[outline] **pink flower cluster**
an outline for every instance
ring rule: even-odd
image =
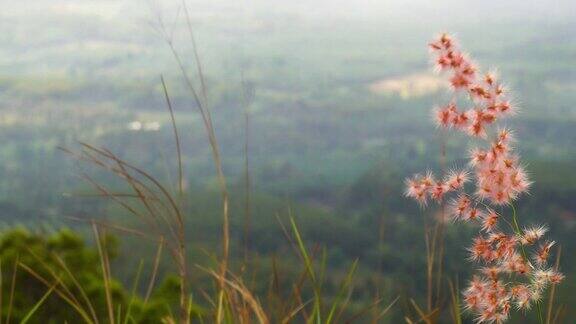
[[[430,172],[406,180],[406,196],[413,198],[423,205],[430,201],[444,202],[447,193],[456,195],[449,202],[448,211],[452,219],[477,223],[481,229],[469,249],[470,260],[480,264],[480,271],[471,281],[464,293],[465,308],[475,313],[478,323],[502,323],[508,318],[511,308],[528,309],[541,298],[543,291],[551,284],[558,284],[565,276],[546,265],[554,242],[538,243],[548,229],[542,226],[519,229],[514,215],[514,225],[509,233],[502,229],[499,221],[502,217],[491,207],[509,204],[530,187],[531,183],[512,148],[513,136],[509,129],[494,129],[496,121],[516,111],[507,98],[507,93],[493,74],[480,75],[477,68],[459,48],[451,37],[445,34],[429,45],[437,67],[441,72],[448,73],[454,96],[452,102],[434,112],[437,126],[447,129],[453,128],[463,131],[470,136],[484,140],[484,147],[471,149],[469,167],[460,171],[450,171],[445,177],[438,179]],[[456,104],[459,94],[469,99],[472,108],[460,109]],[[465,185],[472,177],[475,189],[473,194],[466,194]],[[534,250],[530,258],[526,250]]]
[[[479,275],[474,276],[464,293],[464,308],[475,313],[477,322],[482,323],[502,323],[509,317],[509,313],[512,307],[523,310],[529,310],[533,304],[539,302],[544,291],[550,284],[558,284],[564,279],[563,274],[547,266],[547,260],[554,242],[545,242],[536,247],[535,243],[547,232],[545,227],[524,228],[520,235],[504,233],[496,229],[486,230],[474,239],[473,243],[469,250],[471,260],[482,264]],[[531,259],[527,258],[526,251],[531,247],[534,251]],[[500,217],[492,211],[496,218]],[[486,215],[483,221],[490,217]]]
[[[483,78],[478,75],[478,70],[465,54],[461,52],[454,42],[448,35],[444,34],[436,41],[430,44],[431,51],[435,57],[435,61],[440,71],[450,73],[450,83],[453,89],[464,91],[473,100],[474,106],[467,110],[460,110],[453,102],[443,107],[436,109],[435,115],[438,125],[448,128],[453,127],[476,137],[487,137],[486,129],[498,119],[511,114],[515,111],[514,107],[505,96],[505,88],[497,82],[495,74],[488,73]]]

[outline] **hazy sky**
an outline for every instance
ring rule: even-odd
[[[570,26],[576,26],[576,0],[485,0],[481,1],[463,0],[355,0],[186,0],[195,27],[212,27],[233,35],[238,30],[252,26],[273,25],[285,32],[298,29],[301,25],[320,26],[325,30],[337,26],[348,26],[352,33],[348,37],[358,38],[354,32],[369,24],[381,24],[406,34],[410,30],[419,30],[426,35],[441,31],[461,32],[469,25],[468,32],[476,30],[485,37],[498,32],[496,25],[507,25],[520,27],[535,35],[545,30],[547,25],[565,23],[567,32],[571,30]],[[41,71],[62,61],[75,63],[82,66],[81,56],[90,56],[89,60],[97,59],[104,61],[116,51],[146,55],[142,51],[160,40],[152,28],[159,13],[168,23],[172,22],[183,0],[0,0],[0,68],[6,73],[18,73],[22,70]],[[200,32],[200,36],[208,34]]]
[[[313,16],[318,18],[327,17],[366,17],[402,20],[470,20],[519,19],[565,19],[574,18],[576,14],[576,1],[570,0],[485,0],[481,1],[467,0],[188,0],[188,6],[196,15],[216,15],[234,12],[252,12],[260,15],[268,13],[272,14],[285,13]],[[141,15],[157,4],[162,7],[177,6],[182,0],[23,0],[19,1],[7,0],[0,0],[0,16],[15,16],[39,14],[49,15],[54,14],[98,15],[108,17],[127,17]]]

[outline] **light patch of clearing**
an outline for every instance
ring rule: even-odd
[[[436,75],[427,73],[416,73],[399,77],[379,80],[374,82],[369,85],[369,89],[372,93],[379,94],[389,94],[398,95],[404,99],[408,99],[433,94],[443,89],[449,88],[448,82]]]

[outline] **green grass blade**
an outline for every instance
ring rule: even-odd
[[[342,299],[346,292],[348,287],[350,287],[354,274],[357,268],[358,262],[357,258],[353,263],[348,273],[339,290],[333,303],[330,311],[326,320],[326,324],[330,324],[333,319],[341,299]]]
[[[314,293],[314,305],[312,313],[310,318],[315,320],[316,323],[320,324],[322,323],[321,316],[321,309],[322,305],[320,289],[319,289],[311,258],[309,256],[307,250],[301,237],[300,233],[296,224],[293,217],[290,217],[291,224],[298,246],[300,252],[304,261],[307,272],[311,279]]]
[[[143,266],[143,260],[141,260],[139,264],[135,279],[134,280],[132,290],[132,295],[128,304],[125,317],[124,324],[128,324],[128,320],[131,316],[132,307],[134,302],[137,295],[137,291]],[[119,324],[122,321],[118,321]]]
[[[28,321],[36,312],[46,300],[52,293],[54,290],[57,284],[54,284],[43,296],[34,306],[26,315],[21,322],[21,324],[24,324],[28,322]]]

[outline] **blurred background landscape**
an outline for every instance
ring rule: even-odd
[[[273,258],[285,274],[295,273],[293,252],[279,223],[291,210],[307,242],[327,247],[328,278],[341,278],[355,258],[360,262],[351,301],[359,308],[371,302],[375,289],[387,300],[402,297],[387,320],[398,324],[409,305],[407,297],[422,299],[426,290],[424,224],[433,220],[434,209],[423,210],[403,196],[404,178],[421,169],[440,169],[441,142],[446,141],[448,166],[464,166],[468,147],[462,135],[437,131],[430,117],[432,106],[445,103],[450,97],[445,81],[432,72],[426,46],[435,33],[452,31],[485,71],[495,67],[513,92],[522,112],[507,122],[519,139],[518,148],[535,183],[530,194],[518,201],[521,223],[548,223],[555,240],[562,246],[561,268],[568,280],[558,288],[559,303],[567,305],[567,319],[575,317],[576,260],[572,256],[575,249],[576,205],[576,1],[443,1],[421,0],[398,1],[256,0],[189,0],[187,4],[208,86],[209,101],[231,191],[232,261],[240,268],[245,244],[261,269],[256,286],[266,284]],[[201,120],[161,31],[162,25],[172,36],[186,68],[194,75],[194,57],[180,1],[172,0],[43,0],[0,1],[0,217],[3,231],[22,226],[49,233],[66,226],[88,237],[90,228],[70,217],[105,219],[129,226],[133,220],[110,201],[82,196],[94,190],[79,177],[85,171],[114,187],[116,182],[72,160],[57,147],[74,147],[78,141],[104,146],[173,187],[177,180],[175,144],[159,77],[163,74],[173,100],[177,123],[181,132],[186,193],[185,205],[191,262],[209,259],[204,251],[219,252],[221,212],[214,165]],[[472,265],[464,260],[474,228],[451,224],[446,233],[445,276],[463,283],[471,276]],[[135,238],[119,238],[119,257],[113,263],[114,274],[129,283],[140,259],[154,253],[154,248]],[[248,244],[245,238],[245,138],[248,142],[249,174],[252,205]],[[242,82],[254,90],[249,106],[244,105]],[[518,323],[529,323],[520,312],[514,320]],[[202,272],[190,274],[202,285]],[[164,263],[162,273],[170,272],[169,262]]]

